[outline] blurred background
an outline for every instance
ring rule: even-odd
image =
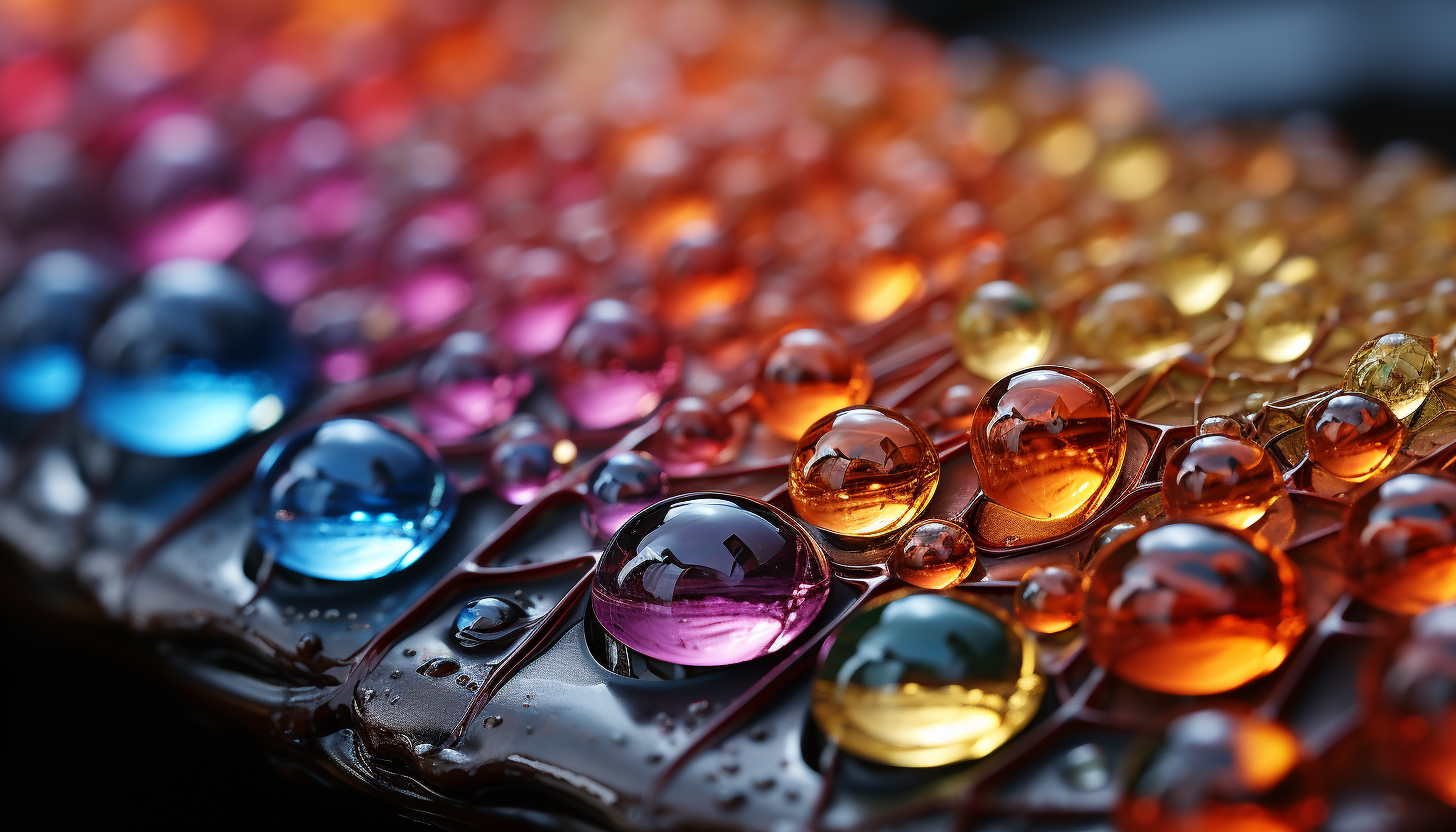
[[[912,18],[950,38],[972,35],[1005,42],[1076,71],[1111,64],[1125,66],[1149,81],[1170,117],[1181,122],[1213,116],[1275,120],[1311,110],[1328,114],[1358,148],[1370,152],[1396,140],[1415,139],[1456,160],[1456,3],[1441,0],[1204,0],[1170,3],[1151,0],[1019,0],[1015,3],[968,0],[892,0],[883,10]],[[144,670],[88,651],[85,633],[37,630],[16,619],[25,606],[12,598],[0,603],[6,611],[0,630],[5,655],[24,667],[27,683],[3,685],[12,761],[26,768],[19,781],[6,784],[17,801],[47,807],[56,821],[101,812],[139,819],[141,810],[165,828],[204,818],[212,826],[367,824],[374,830],[420,827],[391,817],[387,810],[338,793],[296,787],[273,770],[249,739],[199,727],[186,702]],[[80,800],[89,808],[83,813],[66,809]]]

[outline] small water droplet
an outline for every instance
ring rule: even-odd
[[[375,694],[374,690],[365,688],[362,692],[361,698],[364,703],[368,703],[374,698]]]
[[[473,681],[466,685],[467,690],[471,692],[475,692],[479,690],[479,684]]]
[[[699,700],[689,705],[688,712],[695,715],[701,715],[705,713],[710,709],[711,705],[707,700]]]
[[[412,657],[416,655],[416,651],[411,648],[406,648],[402,651],[402,655],[406,657]]]
[[[762,776],[752,780],[751,785],[756,789],[765,791],[771,789],[776,785],[776,781],[773,777],[767,776]]]
[[[508,599],[496,597],[485,597],[471,602],[464,607],[455,620],[455,639],[463,646],[469,648],[504,642],[514,638],[533,622],[520,605]]]
[[[336,609],[328,609],[323,614],[323,618],[327,620],[332,620],[340,617],[340,612]]]
[[[718,793],[715,797],[715,803],[720,809],[727,810],[733,810],[739,808],[747,802],[747,797],[742,792],[734,791],[724,791]]]
[[[738,762],[734,760],[723,761],[720,767],[725,772],[731,774],[737,773],[740,769]]]
[[[533,726],[528,725],[524,727],[525,733],[529,735],[534,733],[534,729]]]
[[[503,722],[503,717],[497,715],[492,716],[487,716],[485,719],[485,726],[488,728],[499,727]]]
[[[468,674],[462,674],[458,675],[455,680],[458,685],[463,686],[467,685],[470,681],[470,678]]]
[[[390,674],[390,679],[398,679],[402,677],[402,671],[398,669],[394,669]]]
[[[747,732],[748,738],[756,742],[761,742],[767,739],[770,735],[770,731],[765,726],[755,726]]]
[[[655,764],[662,761],[663,755],[660,753],[655,752],[648,755],[646,759],[649,764]]]
[[[1088,743],[1076,747],[1067,752],[1060,765],[1060,774],[1068,786],[1080,791],[1094,791],[1104,788],[1110,780],[1110,772],[1106,755],[1098,745]]]
[[[311,633],[305,633],[298,641],[296,647],[297,654],[301,657],[310,658],[318,655],[321,651],[323,647],[322,639],[317,634]]]
[[[417,668],[417,672],[433,678],[443,678],[454,674],[461,669],[457,661],[443,657],[435,657],[425,662]],[[406,653],[411,655],[415,652],[411,650]]]

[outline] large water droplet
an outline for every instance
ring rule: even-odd
[[[81,252],[62,249],[43,253],[29,262],[0,301],[0,401],[6,409],[29,413],[57,412],[68,408],[80,392],[84,373],[81,351],[113,286],[113,275],[99,260]]]
[[[411,565],[443,535],[456,511],[457,493],[434,447],[375,421],[352,418],[334,420],[291,434],[275,443],[260,462],[252,485],[256,537],[284,568],[315,578],[331,580],[363,580],[383,576]]]
[[[92,430],[120,448],[152,456],[177,457],[196,455],[219,449],[246,435],[271,428],[304,394],[309,376],[308,363],[290,339],[285,320],[279,310],[236,272],[221,265],[199,261],[173,261],[151,269],[134,292],[115,309],[93,337],[87,354],[90,364],[83,395],[83,417]]]

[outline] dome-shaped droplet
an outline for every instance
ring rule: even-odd
[[[976,288],[958,307],[954,321],[955,344],[964,367],[985,379],[997,379],[1009,373],[1037,363],[1043,359],[1050,344],[1053,329],[1051,317],[1037,296],[1028,288],[1009,281],[992,281]]]
[[[681,349],[670,343],[659,324],[627,303],[611,299],[591,302],[567,333],[559,349],[553,377],[554,388],[562,405],[579,425],[594,429],[615,427],[649,415],[661,403],[663,395],[678,379],[682,360]]]
[[[978,408],[970,430],[970,448],[983,492],[993,501],[1013,511],[1037,519],[1053,519],[1090,514],[1105,500],[1120,470],[1126,450],[1126,426],[1121,409],[1110,393],[1096,381],[1075,370],[1040,366],[1012,374],[991,386]]]
[[[1091,566],[1086,586],[1083,627],[1091,657],[1114,675],[1141,687],[1173,694],[1196,695],[1225,692],[1273,671],[1282,663],[1306,627],[1301,578],[1287,556],[1261,539],[1220,526],[1180,521],[1126,533],[1099,554]]]
[[[1376,398],[1359,393],[1341,392],[1319,401],[1308,413],[1305,420],[1305,441],[1311,460],[1334,476],[1353,481],[1364,481],[1385,468],[1404,442],[1405,432],[1402,422],[1386,404]]]
[[[532,501],[545,486],[559,478],[565,472],[565,465],[575,457],[576,449],[559,432],[533,415],[521,414],[510,419],[495,428],[487,437],[488,449],[485,462],[485,473],[491,490],[501,498],[515,505],[523,505]]]
[[[291,341],[283,313],[239,275],[225,266],[201,261],[173,261],[151,269],[136,289],[111,312],[92,338],[87,352],[89,363],[81,408],[88,427],[120,448],[151,456],[174,457],[197,455],[224,447],[241,437],[270,428],[303,397],[310,374],[307,360]]]
[[[1456,480],[1422,473],[1406,473],[1395,476],[1361,496],[1347,511],[1343,533],[1344,571],[1349,590],[1372,605],[1398,614],[1415,615],[1434,605],[1456,600]]]
[[[1258,521],[1285,492],[1281,473],[1268,452],[1254,441],[1216,434],[1204,434],[1194,438],[1174,451],[1165,467],[1162,483],[1162,497],[1165,514],[1172,519],[1204,520],[1239,529],[1246,528]]]
[[[969,577],[975,566],[977,557],[974,542],[969,533],[957,523],[935,519],[918,521],[904,530],[890,557],[890,567],[894,577],[919,587],[938,590],[956,586]]]
[[[49,413],[67,409],[80,393],[84,376],[83,349],[114,286],[114,275],[96,258],[75,250],[57,249],[36,256],[21,271],[0,299],[0,404],[7,410],[29,413]]]
[[[636,451],[626,451],[600,461],[589,474],[586,480],[586,499],[593,524],[598,535],[605,539],[616,533],[620,526],[638,511],[667,496],[669,488],[668,476],[651,456]]]
[[[1218,710],[1204,710],[1180,716],[1133,753],[1128,782],[1116,814],[1117,828],[1126,832],[1168,832],[1172,830],[1221,830],[1255,832],[1306,832],[1324,821],[1327,806],[1319,794],[1311,762],[1306,758],[1295,735],[1285,725],[1258,717]]]
[[[1212,309],[1228,291],[1233,281],[1233,271],[1225,260],[1218,240],[1201,215],[1191,211],[1181,211],[1171,216],[1165,224],[1157,242],[1156,279],[1176,309],[1184,315],[1197,315]]]
[[[514,413],[518,401],[530,392],[532,384],[531,376],[517,365],[517,360],[488,337],[477,332],[458,332],[445,339],[421,364],[416,376],[416,389],[411,401],[414,412],[429,435],[437,441],[448,442],[461,440],[503,421]]]
[[[1351,359],[1342,383],[1344,389],[1369,395],[1387,404],[1399,419],[1404,419],[1414,413],[1426,396],[1439,374],[1436,342],[1432,338],[1395,331],[1365,343]]]
[[[825,330],[807,328],[787,331],[773,338],[766,346],[754,385],[753,404],[759,418],[768,429],[781,438],[796,442],[812,424],[835,410],[867,401],[872,385],[866,362],[842,336]]]
[[[514,601],[504,598],[490,596],[469,602],[457,616],[455,622],[455,639],[462,646],[469,648],[505,642],[520,633],[529,618],[525,610]]]
[[[643,510],[623,525],[604,551],[593,579],[593,611],[605,630],[618,641],[647,656],[664,661],[693,666],[725,665],[752,660],[784,647],[808,627],[827,600],[831,579],[827,560],[816,544],[783,513],[749,498],[725,494],[700,493],[672,497]]]
[[[256,539],[276,557],[278,565],[313,578],[348,581],[376,578],[405,568],[422,556],[446,531],[454,515],[458,495],[437,452],[425,442],[378,422],[353,417],[329,421],[291,434],[275,442],[260,462],[252,486]]]
[[[1030,569],[1024,574],[1016,590],[1014,606],[1018,618],[1027,629],[1046,634],[1061,632],[1077,624],[1081,620],[1083,604],[1083,590],[1081,576],[1060,567],[1047,566]]]
[[[968,594],[895,594],[878,597],[854,615],[823,648],[812,691],[812,715],[821,729],[850,753],[889,765],[922,767],[943,765],[986,756],[1019,732],[1035,714],[1044,694],[1044,682],[1036,671],[1035,646],[1006,611]]]
[[[1143,283],[1130,281],[1113,284],[1101,292],[1085,306],[1073,327],[1073,338],[1081,354],[1126,367],[1146,367],[1185,351],[1188,346],[1187,326],[1182,313],[1167,297]]]
[[[919,425],[895,411],[870,405],[856,405],[831,413],[810,426],[798,443],[789,463],[788,493],[800,518],[831,533],[852,537],[873,537],[896,531],[911,523],[931,500],[940,477],[940,462],[934,443]]]
[[[694,397],[684,397],[670,401],[663,408],[662,425],[649,441],[652,454],[669,474],[675,476],[693,476],[713,465],[725,463],[734,450],[735,430],[727,415],[713,402]]]

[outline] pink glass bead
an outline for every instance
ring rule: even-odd
[[[609,538],[636,513],[669,494],[669,477],[650,455],[634,451],[627,451],[603,460],[596,465],[586,479],[587,527],[600,539]]]
[[[454,442],[476,434],[505,420],[513,414],[519,400],[529,393],[532,387],[531,376],[519,368],[514,358],[486,336],[475,332],[458,332],[448,337],[421,363],[416,376],[416,390],[411,402],[414,412],[427,433],[437,441]]]
[[[593,581],[593,609],[604,630],[626,646],[652,658],[684,665],[717,666],[749,661],[781,649],[804,631],[824,606],[830,587],[830,572],[824,553],[781,511],[749,498],[726,494],[700,493],[670,497],[640,512],[623,525],[601,557]]]
[[[391,295],[400,316],[410,329],[418,331],[431,329],[444,323],[462,311],[469,302],[471,294],[470,284],[458,269],[449,266],[433,265],[420,269],[398,283]]]
[[[505,275],[503,289],[508,298],[507,313],[496,332],[512,351],[521,356],[545,355],[558,347],[582,308],[578,284],[580,278],[570,258],[553,249],[539,248],[522,252]]]
[[[565,466],[557,460],[557,446],[561,439],[557,432],[534,416],[523,413],[497,426],[489,435],[485,470],[490,489],[502,499],[514,505],[523,505],[532,501],[545,487],[563,474]]]
[[[252,231],[252,219],[241,201],[230,198],[212,198],[190,203],[163,215],[144,228],[136,242],[136,258],[144,269],[174,259],[196,259],[222,263],[236,253]]]
[[[661,402],[663,394],[678,380],[682,356],[681,349],[669,343],[659,323],[622,301],[606,299],[590,303],[568,333],[558,352],[554,375],[554,388],[561,403],[579,425],[593,430],[614,427],[649,415]]]
[[[651,439],[650,450],[671,476],[694,476],[712,466],[726,462],[733,452],[735,430],[729,419],[715,403],[696,397],[682,397],[669,402],[664,406],[663,424]]]

